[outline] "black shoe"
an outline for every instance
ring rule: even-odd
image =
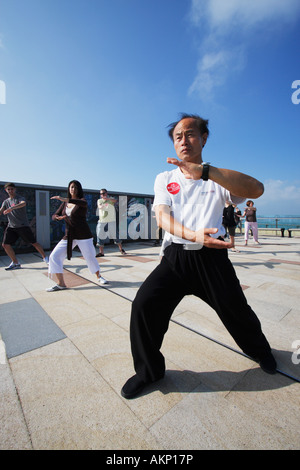
[[[101,253],[99,253],[95,256],[98,257],[102,257],[105,255]]]
[[[148,384],[143,381],[136,375],[134,375],[134,376],[127,380],[121,391],[121,394],[124,398],[129,399],[133,398],[137,395],[142,392],[144,388],[144,387]]]
[[[128,380],[123,387],[121,391],[121,395],[125,398],[127,399],[131,399],[133,398],[142,392],[145,387],[159,380],[164,377],[164,373],[161,377],[156,380],[152,381],[145,382],[142,380],[136,375],[135,375],[129,379]]]
[[[270,352],[259,358],[256,359],[260,366],[263,371],[269,374],[276,374],[277,364],[271,352]]]

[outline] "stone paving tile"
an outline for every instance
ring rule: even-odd
[[[196,298],[186,296],[176,309],[162,347],[166,360],[167,369],[165,378],[145,390],[143,394],[134,400],[126,400],[119,395],[123,383],[134,373],[129,340],[129,328],[131,303],[139,286],[159,261],[159,248],[145,243],[135,243],[124,246],[129,255],[122,258],[114,248],[106,250],[105,259],[99,262],[102,273],[110,282],[109,286],[101,287],[95,283],[95,276],[90,274],[79,252],[65,264],[66,273],[79,283],[64,291],[52,294],[45,291],[51,281],[47,277],[47,268],[36,253],[22,255],[22,270],[8,272],[3,269],[8,263],[7,256],[0,257],[0,280],[2,303],[34,299],[63,332],[66,338],[4,361],[0,365],[0,417],[4,425],[0,431],[0,449],[161,449],[169,450],[176,449],[299,449],[300,392],[298,382],[280,373],[270,376],[261,371],[257,364],[238,352],[234,343],[213,311]],[[229,253],[249,303],[254,305],[280,366],[293,377],[300,376],[300,365],[291,361],[300,357],[291,343],[300,339],[298,305],[300,298],[299,284],[300,238],[285,239],[261,237],[262,245],[242,247],[242,239],[237,240],[241,253]]]

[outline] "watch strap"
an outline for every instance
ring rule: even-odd
[[[209,163],[203,163],[202,166],[203,167],[202,174],[201,178],[205,181],[207,181],[209,178]]]

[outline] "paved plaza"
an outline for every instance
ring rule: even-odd
[[[278,364],[278,372],[275,376],[264,373],[257,364],[241,352],[223,326],[214,311],[200,300],[192,296],[185,297],[175,310],[162,348],[167,367],[165,379],[154,384],[136,399],[126,400],[119,394],[124,382],[134,373],[129,340],[129,327],[131,303],[139,286],[159,262],[159,249],[150,242],[125,243],[126,256],[121,256],[116,246],[106,247],[104,258],[97,258],[102,274],[110,283],[101,287],[89,272],[79,252],[75,251],[73,258],[65,263],[67,290],[49,293],[45,290],[54,283],[47,277],[47,267],[37,253],[19,254],[22,270],[5,271],[10,259],[0,256],[0,418],[0,450],[71,450],[226,450],[267,449],[290,450],[300,449],[300,348],[300,276],[300,237],[261,236],[261,245],[254,245],[251,239],[246,248],[240,235],[235,242],[241,252],[229,254],[249,303],[258,316]]]

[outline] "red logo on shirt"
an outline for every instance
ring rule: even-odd
[[[180,186],[179,184],[175,182],[172,182],[167,185],[167,189],[170,194],[174,194],[174,195],[178,193],[180,190]]]

